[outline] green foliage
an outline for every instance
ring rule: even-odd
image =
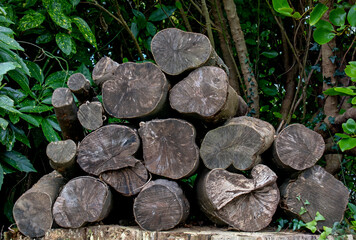
[[[20,31],[23,31],[38,27],[39,26],[42,24],[45,19],[45,15],[44,17],[40,12],[30,12],[20,19],[19,23],[17,24],[19,25],[18,27]]]
[[[314,8],[310,14],[309,24],[311,25],[315,25],[318,22],[328,9],[328,7],[321,3],[318,3]]]
[[[336,133],[335,135],[341,138],[338,142],[338,144],[342,152],[352,149],[356,147],[356,122],[352,119],[351,118],[347,120],[347,122],[342,124],[342,127],[345,134],[340,133]]]

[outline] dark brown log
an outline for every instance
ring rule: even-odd
[[[321,135],[309,129],[301,124],[292,124],[282,130],[277,136],[273,145],[273,161],[278,168],[290,171],[298,171],[306,169],[314,166],[317,161],[321,158],[324,152],[325,148],[325,144],[323,139]]]
[[[76,73],[72,75],[71,75],[68,80],[67,82],[68,88],[72,91],[79,101],[80,102],[82,103],[88,100],[90,100],[93,94],[93,92],[90,85],[90,81],[81,73]]]
[[[34,185],[27,191],[15,202],[13,210],[13,215],[18,228],[20,232],[27,236],[31,238],[35,238],[44,236],[46,232],[51,228],[53,223],[52,212],[52,208],[53,204],[59,193],[60,189],[65,183],[65,181],[61,174],[55,171],[54,171],[49,174],[45,175]]]
[[[248,106],[244,99],[240,96],[238,96],[238,100],[239,104],[238,103],[238,108],[236,116],[238,117],[241,116],[245,116],[248,112]]]
[[[83,127],[89,130],[95,130],[102,126],[103,124],[103,113],[104,111],[101,103],[96,101],[97,102],[87,102],[81,105],[80,106],[77,114],[79,122],[80,122]]]
[[[213,221],[219,224],[224,223],[229,225],[238,230],[247,231],[258,231],[268,226],[270,223],[278,205],[280,197],[278,188],[276,182],[277,177],[275,173],[265,165],[259,164],[253,168],[251,173],[252,179],[247,178],[241,174],[231,173],[222,169],[214,169],[203,174],[198,180],[197,191],[198,201],[203,212]]]
[[[163,107],[166,100],[168,91],[170,86],[165,76],[159,68],[155,64],[148,62],[144,63],[125,63],[118,66],[115,72],[115,79],[105,82],[102,89],[103,95],[103,104],[105,109],[108,114],[114,117],[127,119],[134,118],[142,118],[152,116],[158,113]]]
[[[324,156],[326,163],[325,170],[331,174],[333,175],[338,174],[341,168],[341,162],[343,158],[343,155],[341,154],[325,154]]]
[[[58,88],[54,90],[52,97],[52,104],[59,124],[61,129],[62,133],[64,139],[71,139],[76,142],[80,141],[83,137],[83,133],[82,128],[78,120],[77,115],[77,108],[74,101],[71,91],[67,88]]]
[[[186,121],[170,118],[172,119],[154,120],[147,122],[141,122],[140,125],[139,133],[142,140],[143,150],[143,156],[145,165],[149,172],[158,175],[173,179],[178,179],[190,176],[196,171],[199,163],[199,151],[195,142],[196,134],[194,126]]]
[[[318,211],[325,219],[325,221],[318,221],[318,227],[322,229],[322,226],[333,227],[334,222],[341,222],[348,203],[349,192],[342,182],[336,179],[329,173],[325,171],[322,167],[317,165],[302,172],[296,180],[292,180],[283,184],[280,189],[281,191],[281,208],[294,218],[298,218],[306,222],[313,221]],[[299,214],[302,207],[308,211],[301,215]],[[305,204],[306,200],[309,204]]]
[[[151,44],[152,53],[157,64],[164,72],[170,75],[178,75],[188,70],[197,68],[206,65],[223,67],[228,75],[228,69],[221,59],[216,53],[209,40],[205,35],[198,33],[187,32],[174,28],[168,28],[157,33],[153,38]]]
[[[95,84],[101,87],[104,82],[108,80],[112,80],[116,69],[119,65],[119,64],[108,57],[102,57],[96,64],[93,70],[92,74],[92,78]]]
[[[90,176],[81,176],[73,179],[66,184],[55,202],[53,206],[53,216],[57,224],[62,227],[71,228],[78,228],[89,222],[97,222],[102,220],[110,213],[112,202],[112,196],[108,186],[100,180]]]
[[[47,145],[46,152],[47,156],[48,156],[51,167],[60,173],[64,176],[69,178],[75,174],[76,170],[76,159],[75,159],[77,151],[77,147],[74,141],[70,139],[63,141],[52,142]]]
[[[108,171],[104,172],[100,175],[101,179],[111,186],[118,192],[125,196],[132,196],[138,194],[142,189],[144,185],[148,180],[149,175],[145,167],[141,161],[137,160],[135,165],[132,167],[126,167],[118,170]]]
[[[238,96],[234,89],[228,84],[228,77],[224,71],[220,68],[211,66],[205,66],[197,69],[192,72],[184,79],[178,83],[171,89],[169,98],[171,107],[180,113],[196,117],[207,122],[219,122],[224,121],[236,115],[239,104],[238,100],[239,100]]]
[[[201,145],[200,151],[200,155],[206,167],[210,169],[219,168],[227,169],[227,168],[232,167],[238,170],[249,170],[262,161],[260,155],[272,145],[274,138],[275,131],[272,125],[262,120],[245,116],[230,119],[225,125],[212,130],[207,133]]]
[[[139,147],[140,143],[139,137],[136,131],[126,126],[118,125],[109,125],[102,127],[86,136],[79,146],[77,161],[80,166],[84,171],[97,176],[101,173],[110,170],[115,170],[127,167],[134,167],[137,161],[132,155],[135,154]]]
[[[190,205],[183,192],[176,182],[170,181],[163,179],[158,179],[147,184],[138,195],[134,202],[134,213],[135,219],[139,226],[145,230],[156,231],[172,229],[180,223],[184,222],[187,218],[189,214]]]

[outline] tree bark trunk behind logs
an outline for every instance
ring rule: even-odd
[[[227,168],[232,167],[238,170],[249,170],[262,161],[260,155],[272,145],[274,138],[275,131],[272,125],[262,120],[245,116],[242,117],[234,118],[227,122],[225,125],[212,130],[207,133],[201,145],[200,151],[200,155],[206,167],[210,169],[219,168],[227,169]]]
[[[93,91],[90,85],[90,83],[82,73],[76,73],[72,75],[71,75],[68,80],[67,83],[68,87],[74,94],[81,103],[86,102],[84,101],[90,100],[93,94]]]
[[[31,188],[27,191],[15,202],[13,210],[13,215],[18,228],[20,232],[27,236],[31,238],[35,238],[44,236],[47,231],[52,227],[53,222],[52,211],[52,207],[61,187],[64,185],[65,181],[63,177],[58,172],[54,171],[49,174],[45,175]]]
[[[68,182],[64,187],[53,206],[53,216],[57,224],[62,227],[71,228],[78,228],[89,222],[97,222],[105,218],[110,213],[112,201],[112,196],[108,186],[100,180],[90,176],[83,176],[81,177],[75,178]]]
[[[164,74],[155,64],[149,62],[145,63],[125,63],[118,66],[115,72],[115,78],[104,83],[102,88],[103,96],[103,104],[105,109],[108,114],[114,117],[127,119],[136,118],[143,118],[157,114],[163,107],[166,100],[168,91],[170,86]]]
[[[114,73],[119,64],[108,57],[102,57],[96,64],[93,70],[92,74],[92,78],[95,84],[101,87],[104,82],[108,80],[112,80],[114,77]]]
[[[158,179],[147,184],[138,195],[134,202],[134,213],[135,219],[139,226],[145,230],[156,231],[167,230],[173,228],[180,223],[184,222],[188,217],[190,208],[189,203],[183,193],[183,192],[176,182],[170,181],[163,179]]]
[[[140,125],[139,133],[141,137],[143,146],[143,156],[145,165],[149,172],[172,179],[178,179],[190,176],[196,171],[199,163],[199,151],[195,142],[196,132],[193,125],[183,120],[170,118],[172,119],[154,120],[147,122],[141,122]]]
[[[219,224],[225,223],[238,230],[247,231],[258,231],[268,226],[277,208],[280,197],[278,188],[276,183],[277,175],[265,165],[259,164],[253,168],[251,173],[252,179],[249,179],[240,174],[231,173],[222,169],[214,169],[203,174],[199,179],[197,185],[197,191],[198,201],[203,212],[213,221]]]
[[[198,33],[187,32],[174,28],[168,28],[157,33],[153,38],[151,44],[152,53],[157,64],[164,72],[170,75],[179,75],[185,71],[203,66],[203,65],[218,66],[224,69],[228,75],[229,72],[227,67],[223,62],[221,58],[217,55],[209,40],[205,35]]]
[[[317,161],[321,158],[324,152],[325,148],[325,144],[323,139],[321,135],[309,129],[301,124],[292,124],[282,130],[277,136],[273,145],[273,160],[277,167],[284,170],[294,171],[298,171],[306,169],[314,166]]]
[[[169,98],[171,107],[180,113],[197,117],[202,120],[208,122],[219,122],[224,121],[236,115],[239,103],[239,99],[237,94],[233,88],[228,84],[228,77],[224,71],[221,68],[209,66],[205,66],[197,69],[192,72],[184,79],[178,83],[171,89]]]
[[[327,172],[320,166],[317,165],[302,172],[296,180],[292,180],[283,184],[280,189],[281,191],[281,208],[293,217],[298,218],[306,222],[314,220],[317,210],[326,220],[318,222],[318,228],[322,228],[324,226],[333,227],[334,222],[338,222],[342,221],[348,202],[349,192],[342,182],[334,178],[331,174]],[[299,213],[303,207],[308,211],[301,215]],[[307,200],[310,204],[306,205]]]
[[[101,173],[110,170],[115,170],[127,167],[134,167],[137,161],[132,155],[135,154],[139,147],[140,143],[139,136],[135,130],[123,125],[108,125],[103,127],[102,127],[86,136],[79,145],[77,161],[81,168],[88,173],[98,176]]]
[[[80,122],[83,127],[89,130],[95,130],[102,126],[103,124],[103,113],[104,111],[101,103],[99,102],[86,102],[80,106],[77,114],[79,122]]]

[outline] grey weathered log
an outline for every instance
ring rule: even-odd
[[[173,228],[186,220],[189,214],[190,206],[188,201],[184,195],[182,190],[176,182],[163,179],[158,179],[150,182],[145,186],[136,198],[133,205],[135,219],[140,227],[146,230],[155,231],[167,230]]]
[[[132,155],[136,153],[140,145],[139,137],[136,130],[126,126],[118,125],[109,125],[102,127],[91,133],[84,138],[79,146],[77,161],[81,168],[88,173],[98,176],[100,173],[111,170],[115,170],[127,167],[134,167],[137,161]]]
[[[93,102],[87,102],[80,105],[77,113],[78,119],[82,126],[87,129],[90,130],[95,130],[102,126],[103,124],[103,113],[104,111],[101,103],[97,101]]]
[[[95,84],[101,87],[104,82],[108,80],[112,80],[116,69],[119,65],[120,64],[114,61],[110,58],[105,56],[106,57],[102,57],[96,64],[93,70],[92,74],[92,78]]]
[[[82,73],[76,73],[72,75],[71,75],[68,80],[67,82],[68,88],[72,91],[79,101],[80,102],[82,103],[88,100],[90,100],[93,94],[93,91],[91,87],[90,82]]]
[[[158,175],[173,179],[178,179],[190,176],[196,171],[199,163],[199,150],[195,142],[196,132],[193,125],[183,120],[170,118],[171,119],[158,120],[154,120],[147,122],[141,122],[140,124],[139,133],[142,140],[143,150],[143,156],[145,165],[149,172]]]
[[[273,161],[277,167],[286,171],[298,171],[306,169],[314,166],[317,161],[322,157],[325,149],[325,144],[323,139],[321,135],[314,131],[309,129],[301,124],[292,124],[282,130],[277,136],[274,142],[273,147]]]
[[[230,167],[240,170],[249,170],[261,162],[261,154],[269,148],[273,143],[275,131],[272,125],[262,120],[245,116],[233,118],[224,125],[208,132],[205,136],[201,145],[200,151],[200,155],[206,167],[210,169],[219,168],[226,169]]]
[[[82,128],[78,120],[77,115],[77,108],[75,104],[74,99],[71,92],[69,88],[58,88],[54,90],[52,97],[52,103],[64,139],[71,139],[76,142],[80,141],[83,137],[83,133]]]
[[[223,68],[228,75],[229,72],[227,67],[223,62],[221,58],[217,55],[209,40],[205,35],[198,33],[187,32],[174,28],[168,28],[157,33],[153,38],[151,44],[152,53],[157,64],[164,72],[170,75],[179,75],[185,71],[197,68],[203,66],[203,65],[216,66]]]
[[[325,170],[331,174],[334,175],[340,172],[341,166],[341,162],[343,158],[343,154],[325,154],[324,156],[326,163]]]
[[[132,196],[138,194],[142,189],[144,185],[148,180],[149,175],[147,170],[141,161],[137,160],[135,165],[132,167],[127,167],[120,169],[103,172],[100,176],[101,179],[111,186],[118,192],[125,196]]]
[[[349,193],[348,189],[344,186],[342,182],[336,179],[329,173],[324,170],[321,166],[315,165],[315,166],[304,171],[300,174],[296,180],[294,179],[286,182],[280,187],[281,195],[281,201],[280,205],[283,210],[293,218],[298,218],[306,222],[313,221],[318,211],[325,219],[325,221],[318,221],[318,228],[322,229],[322,226],[333,227],[334,222],[341,222],[348,203]],[[299,214],[302,207],[308,211],[301,215]],[[310,204],[305,204],[306,200]]]
[[[65,181],[61,174],[55,171],[54,171],[44,176],[26,192],[18,198],[14,205],[13,210],[13,216],[15,220],[17,226],[20,232],[27,236],[34,238],[40,237],[44,236],[46,232],[52,227],[53,222],[52,211],[52,207],[59,193],[60,189],[65,183]]]
[[[244,99],[240,96],[238,94],[238,103],[239,101],[237,112],[236,117],[243,116],[245,116],[248,112],[248,106]]]
[[[170,86],[163,72],[154,64],[149,62],[143,63],[130,63],[119,64],[115,72],[115,78],[104,83],[102,88],[103,98],[103,104],[104,108],[108,114],[114,117],[127,119],[136,118],[144,118],[151,117],[158,113],[164,106],[167,96],[168,91]]]
[[[204,121],[213,123],[225,121],[230,118],[236,116],[238,107],[239,107],[238,96],[235,90],[228,84],[228,77],[224,71],[220,68],[212,66],[205,66],[197,69],[192,72],[184,79],[178,83],[171,89],[169,98],[171,107],[180,113],[183,114],[196,117]]]
[[[51,167],[60,173],[64,176],[68,178],[71,178],[76,173],[77,167],[76,159],[77,147],[74,141],[70,139],[62,141],[52,142],[47,145],[46,152],[47,156],[48,156]]]
[[[89,176],[82,176],[73,179],[66,184],[53,205],[53,216],[55,221],[59,226],[67,228],[78,228],[89,222],[97,222],[103,220],[110,212],[112,205],[112,196],[109,187],[102,181],[96,178]]]
[[[275,173],[265,165],[259,164],[252,169],[251,175],[252,179],[247,178],[241,174],[231,173],[223,169],[214,169],[205,173],[199,178],[197,188],[197,198],[202,210],[210,219],[218,224],[225,223],[238,230],[245,231],[258,231],[268,226],[270,223],[278,205],[280,197],[278,188],[276,182],[277,177]]]

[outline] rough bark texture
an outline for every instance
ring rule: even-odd
[[[323,221],[318,221],[318,227],[322,229],[322,226],[333,227],[334,222],[340,222],[343,218],[347,206],[349,194],[348,189],[343,184],[343,183],[336,179],[321,167],[317,165],[304,171],[300,174],[297,180],[292,180],[283,184],[280,189],[281,191],[281,208],[289,214],[306,222],[312,221],[315,218],[317,210],[327,220]],[[308,211],[300,216],[299,213],[302,206]],[[305,201],[309,201],[309,205],[304,204]]]
[[[103,83],[108,80],[112,80],[116,69],[119,65],[119,64],[108,57],[102,57],[96,64],[93,70],[92,74],[92,78],[95,84],[99,86],[102,86]]]
[[[306,169],[311,167],[315,165],[318,160],[322,157],[325,149],[325,143],[321,135],[309,129],[301,124],[292,124],[285,128],[279,133],[274,142],[273,149],[273,160],[277,167],[281,169],[292,171],[298,171]]]
[[[207,122],[219,122],[224,121],[236,115],[239,103],[239,99],[237,94],[233,88],[229,84],[227,75],[221,68],[210,66],[205,66],[197,69],[192,72],[184,79],[178,83],[171,89],[169,98],[171,107],[179,112],[179,113],[194,116]]]
[[[103,104],[107,113],[116,118],[142,118],[155,115],[163,108],[167,95],[170,86],[161,70],[155,65],[155,64],[148,62],[144,63],[125,63],[116,68],[114,79],[106,82],[103,86]]]
[[[340,172],[341,166],[341,162],[343,158],[343,155],[341,154],[326,154],[324,155],[326,163],[325,170],[331,174],[334,175]]]
[[[80,122],[83,127],[89,130],[95,130],[99,128],[103,125],[103,113],[104,111],[101,103],[99,102],[86,102],[80,106],[77,114],[79,122]]]
[[[46,153],[50,161],[50,163],[51,167],[66,177],[69,177],[74,175],[76,170],[76,163],[75,159],[77,151],[77,147],[74,141],[70,139],[63,141],[52,142],[48,144],[46,149]]]
[[[234,118],[227,122],[225,125],[212,130],[207,133],[201,145],[200,151],[200,155],[206,167],[210,169],[219,168],[227,169],[229,166],[239,170],[249,170],[262,161],[260,155],[272,145],[274,138],[275,131],[272,125],[265,121],[250,117],[243,116],[243,117]]]
[[[77,161],[83,170],[91,174],[98,175],[103,172],[110,170],[115,170],[127,167],[134,167],[137,161],[132,155],[135,154],[139,147],[140,141],[136,131],[126,126],[118,125],[109,125],[102,127],[86,136],[81,143],[79,147]]]
[[[112,199],[111,193],[108,186],[103,182],[93,177],[87,176],[84,176],[75,178],[68,182],[64,187],[53,206],[53,216],[57,224],[62,227],[71,228],[77,228],[82,226],[88,222],[97,222],[105,218],[109,213],[111,209]]]
[[[141,161],[137,160],[135,165],[132,167],[127,167],[117,170],[103,172],[101,175],[101,179],[111,186],[118,192],[125,196],[131,196],[135,195],[141,191],[144,185],[148,180],[149,176],[147,170]]]
[[[167,230],[173,228],[186,220],[189,214],[190,206],[188,201],[184,195],[182,190],[176,182],[170,181],[163,179],[158,179],[147,184],[138,195],[134,202],[134,214],[136,222],[138,223],[140,227],[146,230],[154,231]]]
[[[54,202],[57,197],[61,187],[65,184],[65,181],[61,174],[55,171],[54,171],[49,174],[45,175],[34,185],[27,191],[15,202],[13,210],[13,216],[15,220],[17,226],[20,232],[27,236],[31,238],[35,238],[44,236],[47,231],[51,228],[53,223],[52,212],[52,207]]]
[[[90,81],[81,73],[76,73],[72,75],[71,76],[67,82],[68,87],[74,94],[81,103],[86,102],[84,101],[90,100],[93,94],[93,92],[90,85]]]
[[[214,169],[202,175],[198,182],[197,192],[198,196],[198,201],[203,212],[213,221],[219,223],[223,222],[238,230],[247,231],[258,231],[268,226],[277,208],[280,197],[278,188],[276,182],[277,177],[274,172],[264,165],[259,164],[253,168],[251,173],[252,179],[249,179],[240,174],[231,173],[222,169]]]
[[[52,99],[52,104],[59,124],[61,129],[62,133],[64,139],[71,139],[77,142],[83,138],[83,132],[80,124],[77,117],[77,108],[74,101],[71,91],[67,88],[58,88],[53,92]]]

